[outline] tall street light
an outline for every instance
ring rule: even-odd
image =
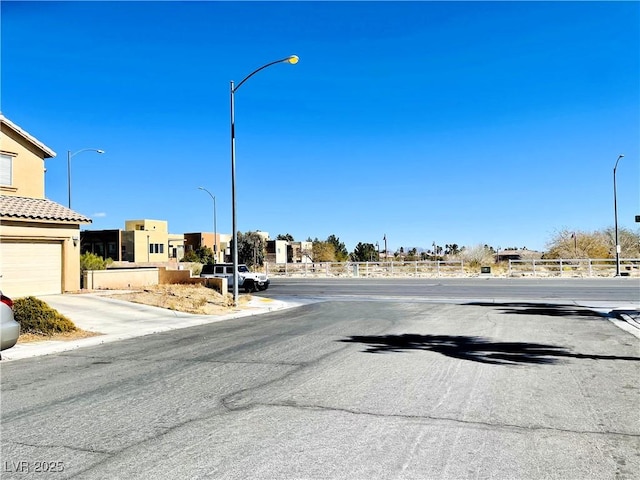
[[[233,296],[234,306],[238,306],[238,255],[236,213],[236,191],[235,168],[235,101],[234,99],[235,93],[242,85],[248,79],[258,72],[270,66],[280,63],[296,64],[299,60],[298,56],[292,55],[282,59],[268,63],[255,70],[248,75],[234,87],[234,81],[230,81],[230,105],[231,161],[232,197],[232,239],[233,247],[232,251],[233,273]]]
[[[615,231],[615,247],[616,251],[615,255],[616,261],[616,276],[620,276],[620,248],[618,238],[618,226],[617,205],[616,182],[616,171],[618,164],[619,160],[625,156],[621,153],[616,161],[613,171],[614,202],[614,209]]]
[[[213,201],[213,210],[214,232],[214,264],[216,263],[217,259],[217,232],[216,209],[216,198],[210,191],[203,187],[198,187],[198,189],[202,190],[209,194],[211,197]]]
[[[68,188],[68,208],[71,209],[71,158],[76,155],[83,152],[88,151],[93,151],[99,154],[105,153],[105,151],[100,149],[87,148],[75,152],[73,154],[68,149],[67,162],[67,166]]]

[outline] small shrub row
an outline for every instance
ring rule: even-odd
[[[30,296],[29,297],[19,298],[14,300],[14,317],[17,322],[20,323],[21,333],[29,333],[48,336],[59,333],[72,332],[78,329],[72,321],[51,307],[43,301],[34,297]]]

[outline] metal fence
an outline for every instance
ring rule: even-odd
[[[610,277],[616,274],[616,259],[556,259],[552,260],[533,259],[529,260],[509,260],[508,276],[557,277]],[[640,259],[620,259],[620,272],[621,276],[632,276],[636,277],[640,276]]]
[[[464,262],[460,261],[417,261],[395,262],[329,262],[307,263],[288,263],[284,264],[266,263],[266,272],[271,276],[322,277],[389,277],[393,276],[404,277],[465,276]]]
[[[270,277],[306,277],[329,278],[334,277],[351,278],[374,277],[463,277],[485,276],[522,277],[526,276],[541,277],[613,277],[616,272],[616,259],[557,259],[551,260],[529,259],[527,260],[510,260],[496,265],[472,266],[461,261],[400,261],[378,262],[327,262],[305,263],[266,263],[264,269]],[[620,259],[620,275],[640,277],[640,259]]]

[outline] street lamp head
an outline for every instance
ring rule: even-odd
[[[618,158],[619,159],[624,157],[624,154],[620,154]]]
[[[105,152],[104,150],[98,149],[95,151],[99,154],[104,154]]]
[[[299,59],[300,58],[296,55],[290,55],[285,61],[288,63],[293,65],[298,63]]]

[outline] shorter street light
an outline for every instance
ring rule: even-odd
[[[213,223],[214,229],[214,264],[217,263],[217,232],[216,209],[216,198],[210,191],[203,187],[198,187],[198,189],[202,190],[209,194],[213,201],[213,217],[214,225]]]
[[[621,153],[616,161],[613,171],[614,202],[614,211],[615,233],[615,247],[616,269],[616,276],[620,276],[620,247],[618,237],[618,223],[617,206],[616,183],[616,171],[618,164],[619,160],[625,156]]]
[[[67,162],[67,166],[68,188],[68,208],[71,209],[71,158],[76,155],[83,152],[88,151],[93,151],[99,154],[105,153],[105,151],[100,149],[86,148],[72,153],[68,149]]]

